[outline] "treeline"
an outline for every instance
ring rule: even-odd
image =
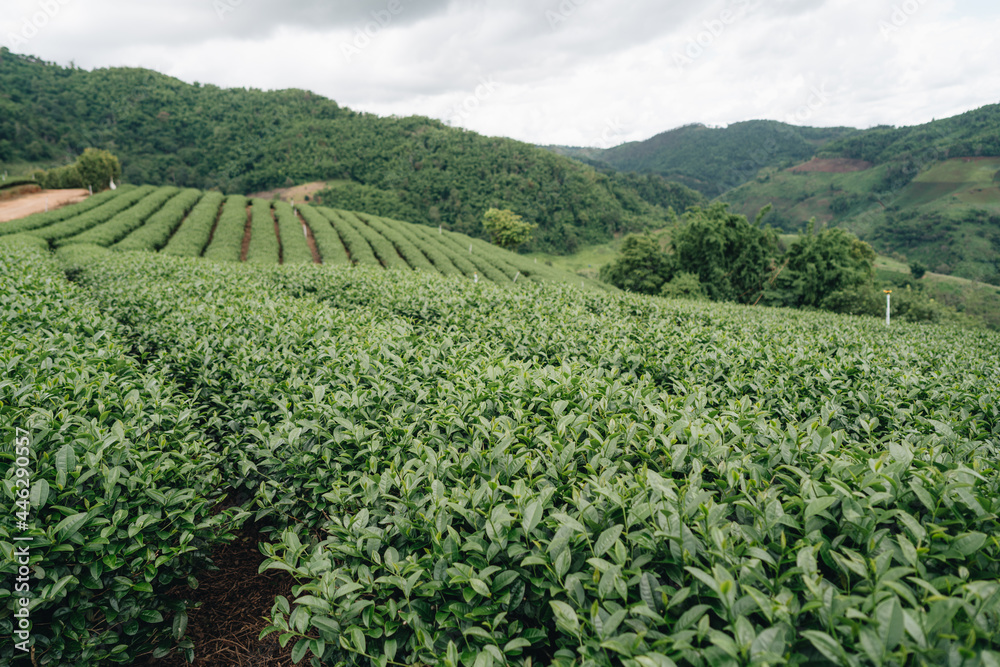
[[[327,202],[341,207],[363,202],[366,210],[482,236],[481,217],[491,207],[512,209],[539,226],[531,248],[569,253],[581,244],[603,242],[616,233],[662,227],[669,218],[668,206],[682,212],[698,195],[655,178],[643,180],[604,174],[592,168],[525,143],[453,129],[436,120],[421,117],[381,118],[339,107],[335,102],[302,90],[268,92],[185,83],[145,69],[68,69],[0,50],[0,162],[71,163],[86,147],[110,148],[121,159],[124,181],[221,190],[225,193],[249,193],[314,180],[345,180],[356,185],[340,190]]]
[[[650,234],[631,234],[625,237],[620,256],[602,268],[600,274],[602,280],[625,290],[668,297],[826,310],[845,314],[866,315],[884,315],[885,298],[875,283],[875,252],[869,245],[843,229],[835,228],[816,231],[811,222],[806,234],[785,250],[773,229],[761,225],[770,207],[763,209],[752,223],[743,215],[731,213],[724,202],[690,209],[670,233],[670,240],[665,246]],[[959,318],[959,314],[927,297],[919,287],[896,294],[894,308],[897,318],[915,321],[934,321]]]
[[[845,137],[830,143],[819,153],[820,157],[844,157],[868,161],[874,164],[901,163],[896,172],[907,172],[926,164],[951,157],[1000,156],[1000,104],[992,104],[956,116],[920,125],[904,127],[881,126]]]

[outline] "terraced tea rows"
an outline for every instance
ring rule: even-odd
[[[386,271],[376,266],[254,265],[68,245],[57,256],[75,282],[63,282],[43,240],[22,237],[0,239],[0,293],[32,300],[0,299],[2,333],[27,341],[3,357],[8,378],[0,387],[5,418],[34,434],[33,562],[38,568],[36,649],[54,665],[123,660],[182,641],[186,615],[159,592],[190,575],[199,557],[244,515],[211,519],[211,502],[230,491],[251,498],[240,508],[266,524],[266,566],[295,577],[294,596],[275,599],[270,623],[296,658],[329,665],[822,665],[995,665],[1000,658],[1000,339],[996,334],[784,310],[679,302],[518,281],[516,290],[419,271]],[[11,623],[10,591],[0,590],[0,623]],[[233,212],[247,229],[246,202],[237,200]],[[12,544],[8,524],[0,524],[0,545]],[[0,645],[0,662],[14,654]]]
[[[189,190],[145,187],[137,188],[125,187],[116,192],[103,193],[77,205],[0,226],[0,236],[22,232],[44,239],[54,247],[72,244],[92,244],[120,251],[161,251],[168,254],[265,265],[287,263],[355,264],[398,270],[417,270],[513,285],[522,279],[537,282],[581,282],[592,289],[600,284],[532,262],[480,240],[459,234],[365,214],[306,205],[294,209],[287,203]],[[310,248],[309,237],[315,241],[316,254]]]

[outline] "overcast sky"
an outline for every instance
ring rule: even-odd
[[[694,122],[716,125],[761,118],[818,126],[909,125],[949,116],[1000,100],[1000,68],[997,64],[1000,6],[995,0],[633,0],[326,0],[131,0],[4,0],[0,20],[0,45],[52,61],[84,67],[143,66],[192,82],[238,87],[310,89],[351,108],[386,115],[427,115],[479,132],[534,142],[608,147]]]

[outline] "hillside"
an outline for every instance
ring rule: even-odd
[[[857,133],[853,128],[816,128],[795,126],[775,121],[754,120],[732,124],[724,128],[714,128],[699,124],[689,125],[662,133],[644,141],[627,143],[605,150],[581,148],[551,147],[554,151],[593,164],[607,166],[619,171],[659,175],[697,190],[710,197],[714,197],[753,178],[761,168],[787,166],[807,160],[828,142]]]
[[[259,265],[285,264],[364,265],[379,269],[417,270],[510,286],[529,282],[540,283],[566,282],[604,289],[602,284],[553,268],[463,234],[363,213],[299,204],[296,208],[285,202],[165,186],[126,186],[104,192],[73,205],[0,224],[0,237],[19,235],[33,236],[54,248],[78,245],[94,245],[118,251],[160,252],[172,256],[199,257],[228,262],[246,262]]]
[[[382,658],[395,664],[543,665],[568,663],[678,665],[824,662],[823,656],[845,656],[845,664],[867,664],[884,655],[929,665],[955,654],[995,661],[1000,565],[996,444],[1000,436],[998,334],[786,310],[682,302],[527,282],[515,289],[420,271],[388,271],[371,266],[229,262],[65,243],[53,254],[44,238],[12,234],[0,237],[0,295],[0,325],[1,403],[9,428],[8,483],[28,479],[0,532],[0,542],[32,538],[32,645],[40,664],[77,665],[213,659],[229,665],[318,658],[324,664],[367,665]],[[0,663],[13,663],[15,642],[0,642]],[[12,624],[17,600],[0,607],[0,623]],[[6,558],[0,570],[14,581],[16,563]]]
[[[725,194],[722,199],[731,203],[736,211],[750,215],[769,202],[775,207],[767,222],[787,231],[800,231],[806,221],[813,217],[825,225],[845,227],[870,243],[881,253],[924,263],[935,272],[1000,285],[1000,161],[1000,157],[979,157],[929,162],[903,185],[892,189],[890,183],[896,162],[853,171],[836,173],[825,171],[774,170],[763,173],[755,180]]]
[[[344,180],[372,191],[379,205],[372,213],[399,217],[477,236],[481,234],[481,215],[490,207],[510,208],[539,225],[533,247],[565,253],[580,243],[605,240],[615,233],[663,224],[670,201],[649,202],[625,182],[526,143],[451,128],[438,121],[422,117],[386,118],[354,112],[309,91],[289,90],[267,92],[187,83],[147,70],[115,68],[90,71],[53,65],[0,49],[0,170],[23,175],[31,165],[65,164],[87,147],[106,148],[121,158],[126,182],[193,187],[243,194],[318,180]],[[344,209],[354,200],[324,202]]]

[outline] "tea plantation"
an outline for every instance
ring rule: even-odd
[[[358,264],[384,268],[422,270],[510,284],[518,281],[547,282],[581,281],[592,288],[601,288],[599,283],[551,267],[459,233],[348,211],[303,205],[296,209],[287,203],[190,189],[123,186],[115,191],[107,191],[73,206],[34,215],[0,226],[0,237],[23,233],[45,240],[53,248],[77,244],[90,244],[122,251],[162,252],[173,255],[258,264]]]
[[[294,578],[293,596],[274,599],[269,628],[303,665],[623,665],[649,667],[680,665],[1000,665],[1000,334],[786,310],[673,301],[586,289],[518,256],[438,230],[318,207],[290,209],[188,190],[136,188],[88,199],[83,205],[0,226],[0,395],[5,516],[0,525],[0,663],[51,665],[136,664],[177,651],[194,658],[184,603],[163,594],[177,583],[194,586],[209,553],[251,519],[266,526],[263,567]],[[15,647],[24,595],[29,596],[31,658]],[[21,566],[11,555],[27,544],[29,594],[15,591]]]

